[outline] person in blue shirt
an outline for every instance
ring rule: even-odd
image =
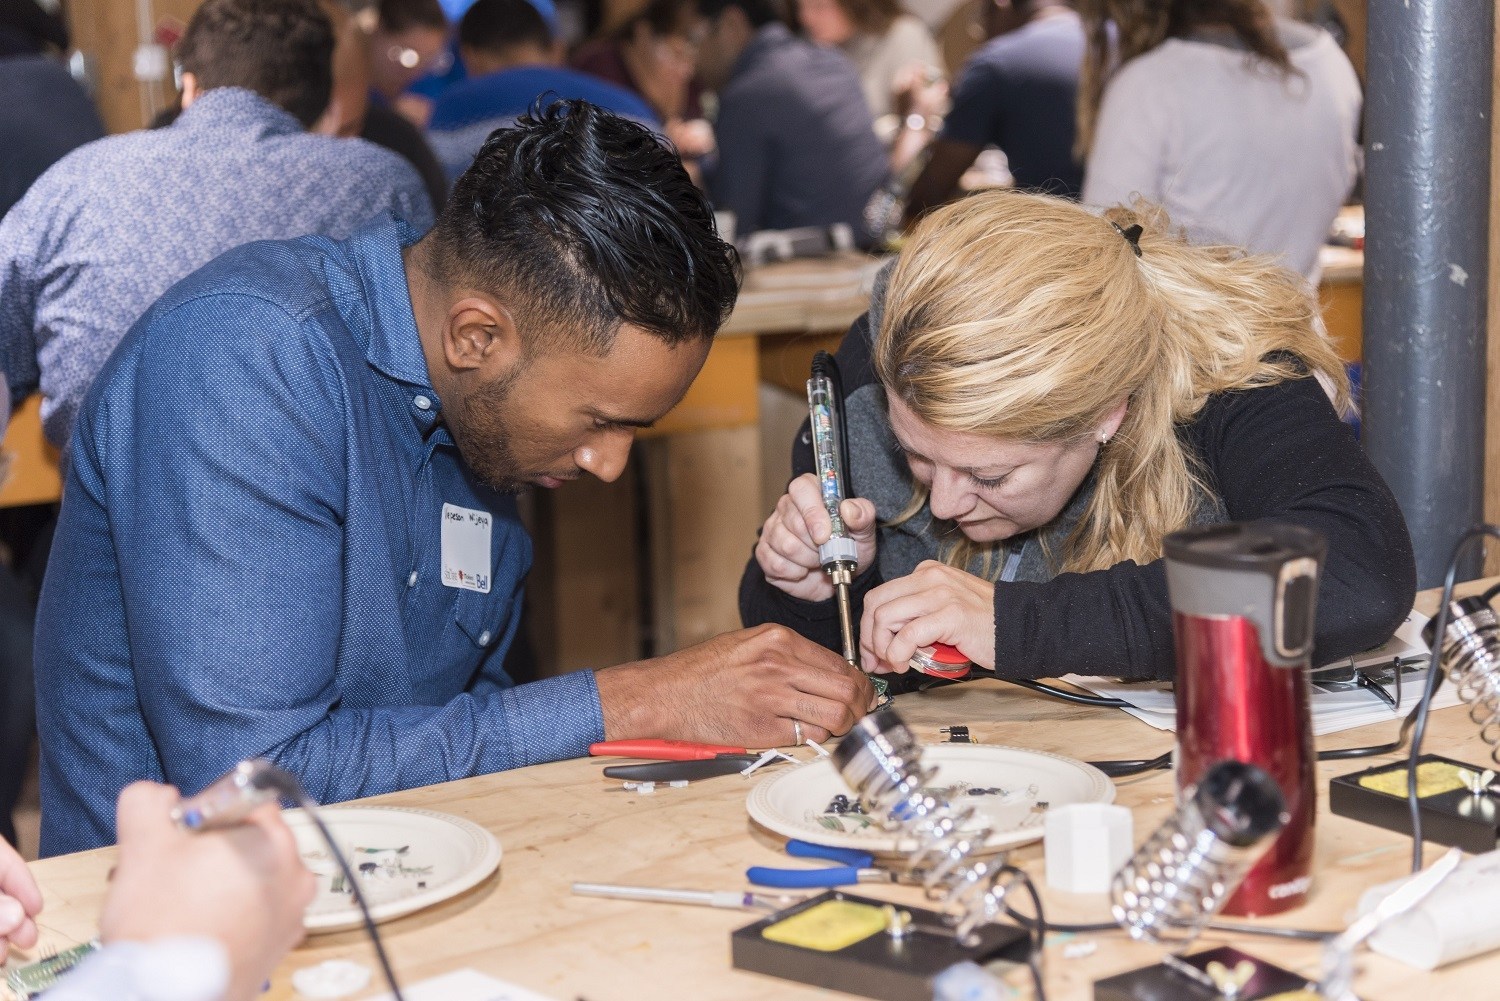
[[[450,88],[437,100],[429,126],[429,140],[450,178],[458,177],[470,164],[492,130],[511,124],[545,94],[567,99],[581,99],[654,128],[660,128],[657,116],[643,99],[628,90],[561,65],[559,48],[546,21],[529,0],[478,0],[463,17],[458,28],[460,51],[471,78]]]
[[[1076,102],[1080,69],[1085,51],[1085,32],[1070,0],[1018,0],[991,9],[992,39],[969,59],[959,76],[950,110],[931,146],[929,160],[912,186],[905,211],[908,225],[927,211],[957,196],[961,179],[986,147],[995,146],[1004,152],[1016,187],[1078,198],[1082,188],[1083,166],[1074,154]]]
[[[707,173],[708,189],[716,208],[735,213],[737,233],[848,224],[863,245],[880,234],[870,232],[865,217],[866,205],[888,178],[887,152],[878,139],[855,65],[841,52],[822,48],[794,35],[778,17],[779,0],[700,0],[699,9],[708,26],[697,56],[700,78],[718,92],[718,114],[714,126],[718,147],[717,164]]]
[[[624,738],[673,738],[762,747],[844,732],[872,705],[870,682],[836,655],[776,625],[740,631],[661,658],[514,685],[502,666],[516,629],[532,550],[511,494],[529,485],[551,489],[586,473],[611,482],[623,471],[636,431],[662,418],[686,393],[737,296],[737,261],[672,149],[646,128],[582,102],[559,102],[490,137],[427,237],[390,218],[373,222],[343,242],[323,237],[253,244],[227,253],[175,286],[133,327],[98,378],[79,414],[59,525],[39,608],[36,657],[45,855],[104,845],[115,837],[111,807],[121,788],[138,777],[170,782],[191,794],[246,756],[266,756],[296,774],[317,801],[334,802],[584,754],[593,741]]]

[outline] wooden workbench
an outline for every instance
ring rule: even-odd
[[[500,873],[460,898],[382,927],[396,967],[405,984],[467,966],[561,999],[620,1001],[668,997],[703,999],[841,997],[729,968],[729,932],[753,920],[754,914],[570,896],[571,882],[588,881],[710,889],[740,888],[748,865],[782,863],[781,839],[750,822],[743,805],[753,780],[732,775],[642,797],[602,778],[598,761],[576,759],[375,798],[370,803],[430,808],[463,816],[493,831],[505,850]],[[966,722],[977,739],[1089,758],[1153,757],[1169,748],[1172,737],[1118,711],[1068,705],[991,680],[898,699],[898,708],[923,739],[936,742],[938,726]],[[1405,874],[1410,843],[1398,835],[1326,813],[1327,780],[1387,758],[1321,764],[1315,881],[1308,905],[1271,920],[1280,925],[1320,929],[1342,928],[1364,888]],[[58,948],[92,937],[114,853],[111,848],[32,864],[46,898],[43,947]],[[1493,997],[1500,956],[1480,957],[1429,975],[1365,953],[1356,989],[1366,1001],[1417,997],[1474,998]],[[1053,936],[1045,965],[1052,999],[1088,999],[1093,980],[1156,961],[1162,950],[1114,934],[1098,936],[1094,954],[1071,960],[1060,954],[1066,936]],[[1155,772],[1118,781],[1118,802],[1134,809],[1137,843],[1168,814],[1174,797],[1171,773]],[[292,999],[287,977],[296,969],[338,956],[374,965],[361,932],[313,937],[288,957],[275,979],[270,999]],[[1486,752],[1462,707],[1433,714],[1426,748],[1478,763]],[[1254,954],[1309,975],[1317,972],[1318,948],[1306,943],[1246,937],[1236,943]],[[1063,923],[1108,920],[1104,899],[1044,891],[1049,919]],[[1396,724],[1385,723],[1322,738],[1320,747],[1349,747],[1389,740]],[[866,886],[860,892],[916,904],[917,892],[908,888]],[[1017,850],[1012,857],[1038,877],[1042,872],[1040,844]]]

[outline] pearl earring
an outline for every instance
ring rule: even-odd
[[[1098,437],[1098,442],[1100,446],[1107,445],[1110,439],[1109,436],[1101,433]]]

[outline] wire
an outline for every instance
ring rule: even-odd
[[[999,680],[1067,702],[1084,705],[1117,708],[1129,705],[1127,701],[1116,698],[1097,696],[1068,691],[1027,679],[997,678]]]
[[[393,1001],[405,1001],[358,880],[344,853],[337,843],[322,817],[318,804],[313,801],[293,774],[278,767],[272,767],[260,776],[260,784],[273,788],[302,808],[315,825],[338,864],[360,910],[364,925],[391,993]]]
[[[1088,763],[1111,777],[1124,777],[1154,770],[1167,769],[1171,767],[1173,752],[1169,751],[1154,759],[1093,761]]]
[[[1045,945],[1045,938],[1048,928],[1040,895],[1034,883],[1026,872],[1012,865],[1006,864],[999,870],[1025,889],[1034,909],[1035,917],[1029,918],[1017,912],[1003,900],[1002,905],[1006,913],[1029,932],[1031,941],[1027,961],[1034,983],[1034,1001],[1047,1001],[1043,979],[1042,962]]]

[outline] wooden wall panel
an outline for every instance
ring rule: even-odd
[[[151,115],[175,101],[176,94],[170,79],[160,84],[140,84],[134,74],[134,52],[142,41],[138,27],[141,10],[135,0],[68,0],[66,11],[75,47],[89,58],[96,90],[94,96],[109,132],[131,131],[147,124]],[[146,19],[153,29],[164,20],[173,19],[185,24],[196,10],[201,0],[139,0],[145,7]]]

